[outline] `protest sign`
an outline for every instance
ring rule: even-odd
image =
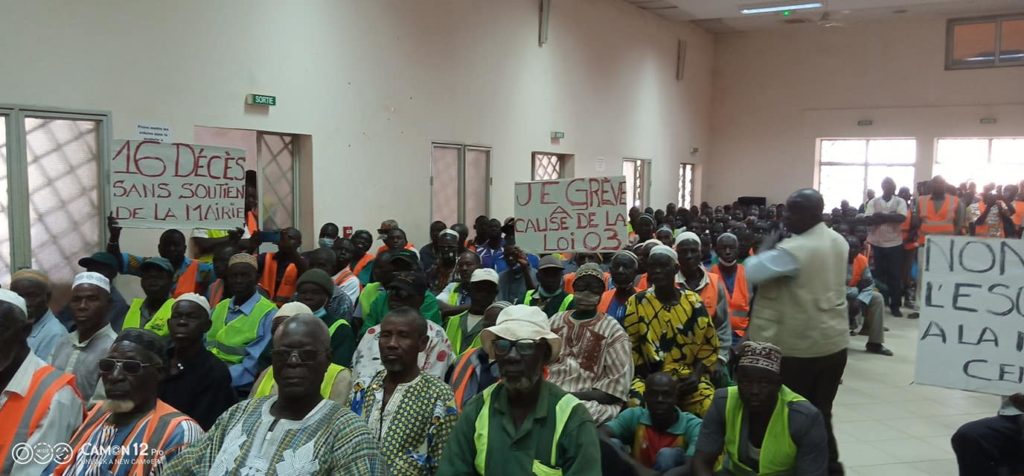
[[[243,225],[245,218],[244,202],[245,190],[245,150],[235,148],[177,143],[162,143],[151,140],[117,140],[110,166],[111,181],[110,198],[111,210],[122,226],[142,228],[187,228],[194,227],[232,229]]]
[[[624,176],[614,176],[515,183],[515,220],[516,244],[525,250],[536,253],[570,252],[600,252],[621,250],[628,242],[626,208],[626,188]]]
[[[920,306],[921,310],[915,376],[916,383],[1001,395],[1008,395],[1019,392],[1024,381],[1024,261],[1024,241],[962,236],[928,236],[921,264],[923,272]]]

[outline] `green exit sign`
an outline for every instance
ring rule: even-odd
[[[253,105],[272,106],[276,106],[276,96],[265,95],[255,94],[249,94],[247,97],[247,104]]]

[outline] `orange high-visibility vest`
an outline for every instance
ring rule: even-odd
[[[471,348],[461,355],[454,368],[450,381],[450,385],[454,392],[454,398],[457,411],[462,412],[464,401],[468,401],[466,393],[469,383],[474,375],[476,367],[476,355],[480,348]]]
[[[865,270],[868,266],[868,258],[862,254],[858,254],[855,258],[852,264],[853,268],[850,279],[848,282],[848,287],[856,287],[862,278]]]
[[[353,279],[359,280],[356,274],[347,267],[334,276],[334,282],[336,286],[340,286]],[[360,288],[361,291],[361,285]]]
[[[136,459],[129,474],[131,476],[148,476],[152,471],[153,464],[158,461],[151,455],[158,450],[162,450],[180,422],[192,419],[162,401],[157,399],[151,418],[140,418],[135,422],[133,427],[125,441],[130,443],[139,432],[143,423],[147,423],[142,442],[148,446],[147,454]],[[78,429],[72,437],[70,444],[73,449],[72,456],[69,461],[58,466],[53,474],[57,476],[62,476],[67,469],[73,464],[77,455],[94,431],[110,418],[112,413],[104,409],[102,404],[96,404],[88,414],[85,421]],[[130,464],[117,457],[110,469],[110,474],[116,474],[120,468],[121,464]]]
[[[749,290],[747,281],[745,277],[745,267],[741,264],[736,264],[736,268],[733,289],[731,293],[726,285],[725,289],[729,302],[730,323],[733,330],[739,335],[743,336],[749,324]],[[711,273],[721,276],[719,265],[717,264],[711,268]]]
[[[699,293],[710,317],[713,319],[717,316],[718,294],[719,287],[724,285],[720,277],[716,274],[708,272],[708,285],[704,286]]]
[[[209,285],[207,292],[207,298],[210,305],[215,307],[222,299],[223,301],[225,283],[224,279],[218,279]]]
[[[176,284],[172,297],[177,298],[184,294],[196,292],[196,285],[199,267],[199,260],[191,260],[191,261],[185,272],[180,275]]]
[[[931,234],[942,235],[952,235],[956,233],[955,224],[956,212],[959,205],[959,201],[957,197],[950,195],[946,195],[941,210],[935,210],[935,205],[931,195],[919,197],[918,205],[921,221],[919,232],[919,245],[924,245],[926,236]]]
[[[350,265],[353,273],[358,276],[361,272],[368,264],[374,260],[375,256],[367,253],[353,266]]]
[[[417,251],[415,246],[411,243],[407,241],[407,245],[403,249]],[[384,246],[379,247],[377,251],[378,254],[382,253],[390,249],[387,245],[382,245]]]
[[[272,252],[268,252],[265,256],[263,274],[260,285],[271,297],[272,299],[279,307],[285,303],[291,301],[296,291],[296,285],[298,277],[298,271],[295,263],[289,263],[279,284],[277,281],[277,261],[275,258],[276,253]]]
[[[901,230],[903,242],[903,248],[906,250],[912,250],[918,248],[919,244],[916,240],[910,240],[909,238],[911,227],[912,213],[908,213],[905,218],[901,226]]]
[[[1020,227],[1024,221],[1024,200],[1014,200],[1013,203],[1014,210],[1014,214],[1011,219],[1016,226]]]
[[[246,214],[246,228],[250,236],[252,236],[258,233],[258,224],[257,220],[256,215],[253,211],[248,211]]]
[[[10,457],[12,447],[26,442],[36,430],[44,417],[48,413],[55,394],[63,388],[68,387],[79,395],[73,375],[60,372],[50,365],[45,365],[34,371],[26,396],[21,396],[13,392],[0,410],[0,474],[11,474],[15,462]]]
[[[566,274],[563,278],[564,284],[563,288],[566,292],[570,294],[574,292],[573,287],[572,287],[576,277],[576,272]],[[608,286],[610,281],[610,272],[603,272],[603,278],[606,290]]]
[[[603,293],[597,309],[599,313],[603,314],[607,312],[616,294],[616,289],[610,289]],[[638,292],[638,290],[634,288],[634,293]]]
[[[648,283],[648,277],[647,273],[643,273],[640,277],[635,287],[636,291],[643,291],[647,290],[649,286]]]

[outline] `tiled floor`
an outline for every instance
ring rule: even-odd
[[[851,337],[849,359],[834,407],[834,423],[841,459],[849,475],[898,476],[928,475],[932,476],[957,475],[957,466],[949,441],[954,431],[965,422],[994,415],[999,406],[999,397],[912,384],[916,351],[917,320],[894,318],[886,314],[886,324],[889,328],[885,345],[895,352],[895,357],[886,357],[864,352],[866,337]]]

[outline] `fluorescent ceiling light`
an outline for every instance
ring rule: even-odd
[[[824,3],[818,2],[811,2],[809,3],[789,4],[741,7],[740,14],[749,15],[779,12],[794,10],[800,10],[822,8]]]

